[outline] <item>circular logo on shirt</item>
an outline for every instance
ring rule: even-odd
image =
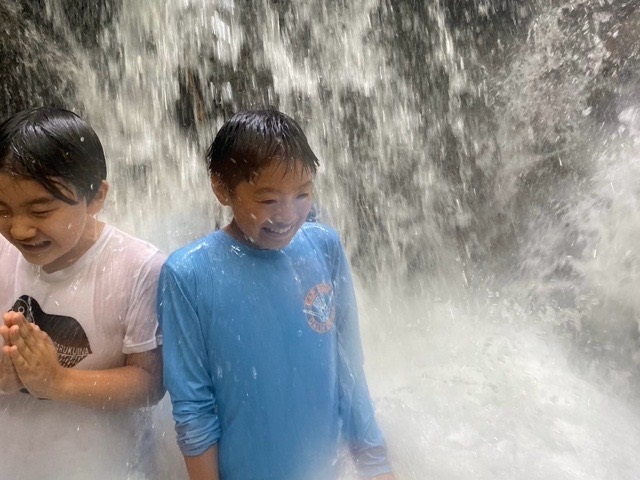
[[[315,331],[319,333],[326,333],[332,328],[335,322],[335,308],[333,300],[333,290],[331,285],[326,283],[321,283],[311,288],[305,298],[304,311],[309,326]]]

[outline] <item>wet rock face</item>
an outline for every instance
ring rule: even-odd
[[[96,47],[98,43],[98,37],[103,28],[111,23],[117,16],[119,11],[122,7],[122,0],[93,0],[89,2],[79,2],[75,0],[56,0],[47,7],[47,2],[43,0],[14,0],[10,3],[18,6],[22,18],[33,23],[41,33],[45,33],[57,41],[61,40],[55,33],[51,19],[51,9],[57,9],[63,13],[65,22],[77,41],[84,47]]]
[[[593,256],[599,237],[607,238],[608,233],[591,226],[585,221],[593,212],[608,211],[617,194],[603,190],[595,191],[595,186],[607,176],[608,157],[618,158],[622,144],[637,141],[640,83],[637,78],[640,61],[637,33],[640,22],[640,8],[636,2],[601,2],[586,0],[571,0],[538,14],[528,26],[526,40],[520,43],[518,52],[510,61],[506,78],[497,82],[496,109],[502,108],[501,153],[510,169],[511,189],[508,211],[517,238],[518,262],[510,262],[529,274],[536,272],[542,280],[577,285],[589,256]]]
[[[56,106],[83,111],[76,98],[73,82],[76,67],[69,43],[56,29],[44,0],[10,0],[0,2],[0,43],[0,118],[4,118],[21,109],[44,105]],[[98,37],[103,28],[111,22],[121,7],[121,0],[97,0],[90,2],[78,2],[71,0],[60,0],[59,8],[66,14],[64,19],[78,44],[84,48],[90,49],[98,47]]]
[[[0,117],[5,118],[9,115],[24,108],[43,105],[66,106],[74,102],[74,90],[69,75],[74,67],[72,59],[63,48],[56,47],[52,39],[52,30],[44,26],[45,22],[34,22],[34,18],[38,18],[38,2],[30,2],[26,6],[19,3],[0,2],[0,69]]]
[[[640,68],[640,44],[638,40],[638,32],[640,28],[640,7],[634,2],[628,2],[618,9],[606,11],[601,15],[600,36],[608,54],[604,62],[602,71],[594,83],[589,94],[589,105],[593,110],[593,116],[603,125],[617,128],[623,111],[629,107],[637,109],[640,102],[640,82],[637,73]]]
[[[67,20],[72,31],[77,41],[85,47],[89,48],[98,46],[98,37],[103,28],[111,23],[117,15],[122,6],[122,0],[93,0],[89,2],[79,2],[76,0],[59,0],[62,10],[65,11]]]

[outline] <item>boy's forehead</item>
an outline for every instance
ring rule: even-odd
[[[44,189],[44,187],[34,180],[12,174],[2,173],[0,176],[0,197],[8,196],[8,200],[15,202],[20,202],[27,199],[38,198],[45,198],[52,195]]]
[[[313,181],[314,174],[300,159],[272,159],[259,168],[251,178],[250,183],[254,184],[265,183],[273,183],[277,184],[286,181],[301,181],[305,183],[308,181]]]
[[[0,195],[11,195],[12,202],[25,203],[42,203],[51,200],[55,200],[55,196],[44,187],[41,183],[34,179],[11,173],[4,172],[0,174]],[[55,178],[51,181],[56,184],[60,189],[74,199],[77,195],[75,188],[67,182],[62,179]]]

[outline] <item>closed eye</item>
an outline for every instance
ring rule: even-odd
[[[36,211],[31,212],[32,214],[33,215],[38,217],[45,216],[53,212],[54,210],[52,209],[48,209],[50,210]]]

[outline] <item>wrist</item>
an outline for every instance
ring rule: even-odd
[[[63,401],[66,397],[66,393],[70,384],[69,378],[71,369],[65,368],[59,365],[52,371],[50,376],[44,381],[43,385],[44,387],[43,392],[40,392],[38,396],[56,401]]]
[[[23,386],[20,382],[16,382],[8,385],[4,384],[0,384],[0,395],[9,395],[14,394],[20,391],[20,389],[24,387]]]
[[[21,382],[15,373],[16,372],[12,372],[7,376],[6,376],[0,380],[0,395],[7,395],[17,393],[23,386]]]

